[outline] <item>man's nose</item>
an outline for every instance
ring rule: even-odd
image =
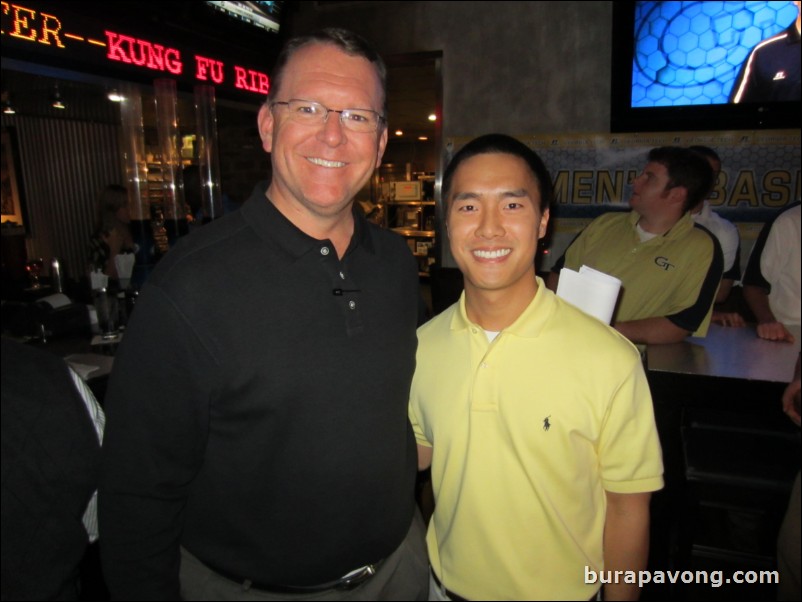
[[[482,212],[482,213],[477,230],[477,235],[483,238],[492,238],[502,235],[504,232],[503,224],[499,213],[495,208]]]
[[[320,129],[319,138],[331,146],[336,146],[342,143],[345,136],[344,127],[341,121],[341,115],[339,112],[329,111],[325,121]]]

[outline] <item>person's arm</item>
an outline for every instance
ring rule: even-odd
[[[800,396],[802,392],[802,383],[800,379],[800,356],[798,355],[793,379],[788,385],[783,393],[782,400],[783,410],[797,426],[802,426],[802,417],[800,414]]]
[[[769,304],[768,292],[763,287],[751,285],[743,285],[743,291],[744,299],[757,320],[757,335],[761,338],[768,340],[793,343],[794,338],[784,325],[777,320],[772,311]]]
[[[711,321],[713,323],[728,327],[744,327],[746,323],[741,314],[735,311],[722,311],[716,310],[714,305],[714,310],[712,314]],[[720,304],[727,300],[730,294],[734,284],[734,279],[723,277],[716,297],[715,304]]]
[[[649,508],[651,493],[620,494],[606,491],[607,505],[604,534],[604,571],[634,571],[645,570],[648,558],[649,542],[649,523],[650,519]],[[639,585],[620,582],[604,585],[604,600],[638,600],[640,593]]]
[[[180,594],[179,575],[183,514],[192,482],[202,463],[208,428],[211,393],[219,386],[216,382],[217,367],[184,316],[161,289],[149,283],[145,287],[116,356],[108,387],[105,407],[107,418],[103,449],[103,466],[98,502],[101,554],[104,576],[113,599],[147,600],[152,599],[178,599]]]
[[[417,445],[418,457],[418,470],[421,471],[425,470],[431,466],[432,456],[432,447],[427,446],[419,444]]]
[[[613,324],[613,327],[634,343],[651,344],[658,344],[680,342],[692,333],[691,332],[675,325],[668,319],[664,317],[655,317],[636,320],[617,322]]]
[[[417,390],[416,381],[413,379],[411,399],[408,409],[408,417],[414,433],[417,443],[418,469],[420,471],[426,470],[431,466],[432,456],[432,447],[427,438],[424,432],[424,428],[416,410],[418,407],[416,391]]]
[[[717,294],[716,293],[715,303],[722,303],[728,299],[734,283],[733,279],[722,278]]]
[[[791,255],[790,249],[795,244],[798,250],[799,241],[798,231],[793,228],[791,220],[784,219],[786,209],[778,214],[764,225],[752,249],[742,282],[744,299],[757,320],[757,335],[762,339],[784,342],[793,342],[794,338],[782,323],[778,321],[770,306],[769,297],[773,285],[781,278],[782,274],[795,268],[788,260]]]

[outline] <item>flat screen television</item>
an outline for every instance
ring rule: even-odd
[[[207,4],[231,18],[277,34],[280,28],[283,1],[227,1],[221,1],[207,0]]]
[[[789,81],[796,77],[796,94],[785,100],[767,99],[735,103],[731,97],[742,68],[753,48],[793,26],[800,9],[792,2],[729,2],[622,1],[613,3],[613,38],[611,112],[611,132],[662,131],[732,130],[775,128],[798,128],[802,126],[802,103],[799,96],[799,43],[788,44],[788,51],[796,53],[795,73],[788,73]],[[786,74],[780,69],[774,77],[784,78]]]

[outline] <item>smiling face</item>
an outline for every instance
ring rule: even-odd
[[[452,253],[464,276],[466,295],[472,295],[499,292],[514,296],[517,301],[529,302],[537,291],[534,262],[537,249],[537,241],[545,235],[549,216],[548,209],[541,211],[538,182],[524,160],[514,155],[499,153],[478,154],[461,163],[454,174],[448,200],[447,224]]]
[[[268,195],[277,208],[296,224],[341,216],[348,211],[355,195],[368,180],[381,160],[387,140],[386,127],[381,126],[377,132],[358,133],[345,129],[340,122],[338,113],[330,113],[326,122],[318,125],[303,124],[290,120],[286,104],[271,108],[263,106],[259,114],[259,128],[265,150],[272,154],[273,177]],[[271,100],[284,102],[293,99],[315,101],[330,109],[370,109],[381,114],[384,100],[381,83],[374,67],[367,59],[347,54],[332,44],[314,44],[300,48],[290,59],[283,72],[280,89],[271,95]]]

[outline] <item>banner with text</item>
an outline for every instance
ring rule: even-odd
[[[555,189],[553,217],[566,218],[591,218],[609,210],[627,208],[633,179],[643,170],[649,150],[655,147],[704,145],[712,148],[721,156],[722,170],[709,201],[716,211],[731,221],[749,222],[764,221],[781,208],[800,199],[801,191],[800,130],[756,131],[559,135],[516,136],[539,154],[550,171]],[[457,150],[471,138],[458,137],[446,139],[446,164]]]

